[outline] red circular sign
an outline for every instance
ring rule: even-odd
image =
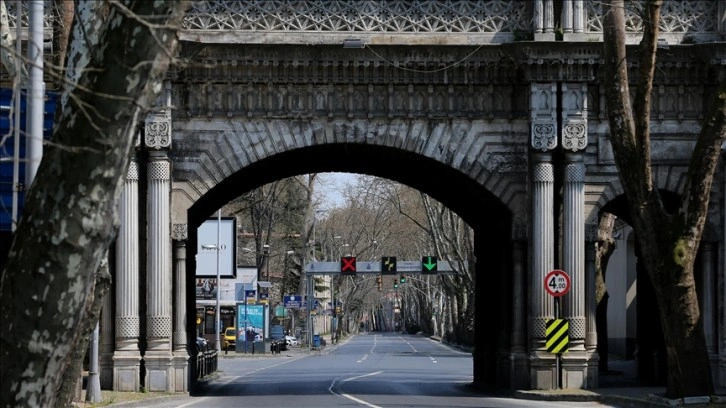
[[[545,276],[544,283],[545,290],[551,295],[555,297],[560,297],[569,292],[571,285],[570,277],[567,273],[562,270],[552,270]]]

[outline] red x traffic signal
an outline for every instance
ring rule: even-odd
[[[341,257],[340,271],[342,275],[356,275],[356,257],[351,256]]]

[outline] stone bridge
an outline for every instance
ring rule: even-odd
[[[572,276],[572,292],[562,303],[563,316],[570,320],[570,350],[563,360],[563,388],[592,388],[598,385],[594,293],[594,241],[602,210],[628,218],[608,136],[602,75],[602,16],[599,0],[473,1],[197,1],[185,20],[179,57],[184,61],[170,72],[158,112],[148,117],[139,154],[128,171],[117,252],[115,303],[109,302],[103,319],[106,336],[103,381],[118,390],[137,390],[143,364],[146,391],[187,391],[195,384],[188,348],[195,336],[193,274],[197,243],[193,231],[218,208],[243,192],[292,175],[330,171],[363,173],[391,179],[421,190],[451,208],[475,230],[476,242],[477,278],[476,328],[490,328],[498,337],[477,329],[473,376],[477,383],[520,389],[545,389],[555,387],[554,357],[544,349],[545,322],[554,316],[552,299],[542,290],[544,275],[557,266]],[[654,173],[658,188],[675,198],[683,187],[683,178],[707,103],[726,64],[726,1],[672,1],[664,2],[657,74],[653,93],[652,130]],[[724,310],[724,167],[715,181],[698,274],[703,316],[715,383],[726,386],[726,314]],[[641,22],[637,10],[627,10],[627,33],[633,47],[640,38]],[[137,230],[140,194],[148,204],[146,234]],[[653,338],[639,338],[640,354],[653,353]],[[137,271],[139,251],[147,253],[146,266]],[[138,293],[138,276],[146,280],[146,293]],[[145,333],[145,351],[139,351],[140,333]],[[650,332],[649,322],[642,322],[638,332]],[[658,315],[654,305],[642,304],[652,315]],[[145,317],[137,305],[147,298]]]

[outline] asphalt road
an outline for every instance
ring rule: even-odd
[[[419,336],[411,336],[394,333],[372,333],[353,336],[343,344],[328,346],[326,352],[318,355],[303,352],[296,356],[280,358],[226,358],[221,360],[219,367],[222,372],[218,378],[206,386],[202,394],[182,400],[155,403],[153,407],[290,407],[294,408],[311,407],[397,407],[503,407],[607,407],[596,402],[558,402],[521,400],[483,393],[472,388],[472,360],[471,355]]]

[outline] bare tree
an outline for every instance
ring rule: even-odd
[[[639,57],[635,96],[631,100],[625,37],[625,13],[623,0],[609,0],[604,2],[604,66],[606,103],[615,160],[628,203],[634,231],[640,245],[642,261],[654,287],[658,303],[667,353],[668,371],[666,396],[672,398],[713,394],[713,385],[703,330],[700,323],[700,313],[694,277],[694,263],[705,224],[712,183],[720,155],[720,148],[726,137],[726,80],[721,82],[704,120],[699,137],[693,151],[678,209],[674,212],[668,212],[654,182],[650,156],[650,116],[652,87],[655,74],[657,42],[659,32],[661,0],[646,1],[643,16],[643,36],[639,46]]]
[[[5,407],[26,406],[57,406],[60,386],[71,373],[74,350],[96,323],[100,302],[95,301],[97,272],[118,228],[117,203],[139,122],[151,108],[162,88],[160,84],[174,57],[178,42],[176,33],[189,3],[184,1],[172,2],[127,1],[81,1],[77,3],[77,15],[83,17],[73,22],[64,85],[53,135],[53,144],[46,149],[36,177],[27,194],[25,206],[0,281],[0,331],[4,334],[0,346],[0,405]]]

